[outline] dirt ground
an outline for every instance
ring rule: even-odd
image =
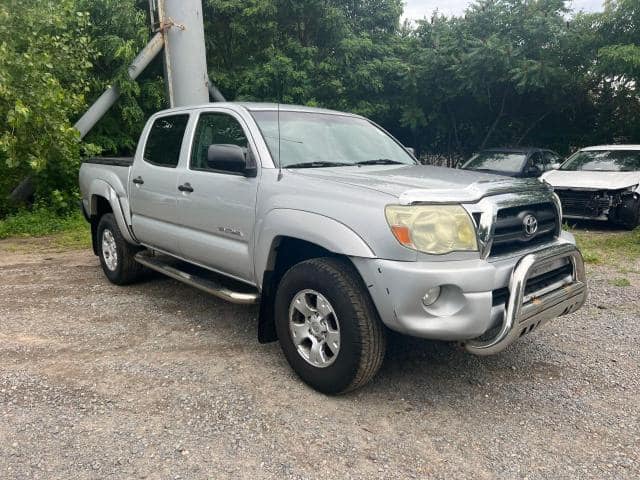
[[[317,393],[299,382],[286,363],[277,344],[259,345],[256,339],[256,308],[230,305],[171,280],[156,275],[128,288],[108,284],[90,251],[52,252],[40,241],[25,249],[0,241],[0,478],[84,479],[103,478],[195,479],[200,478],[505,478],[640,478],[640,283],[638,274],[626,274],[632,285],[615,287],[610,280],[617,274],[606,267],[589,267],[590,297],[584,309],[548,325],[496,357],[474,358],[451,345],[393,336],[383,370],[368,387],[335,399]]]

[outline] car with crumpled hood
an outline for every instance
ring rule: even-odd
[[[631,229],[640,225],[640,145],[603,145],[583,148],[567,159],[558,169],[547,172],[540,178],[552,186],[561,200],[564,216],[571,219],[604,220]]]

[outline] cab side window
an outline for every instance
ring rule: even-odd
[[[534,152],[531,156],[528,162],[527,168],[529,176],[536,176],[545,171],[546,170],[545,165],[545,159],[542,152]]]
[[[544,154],[545,158],[545,171],[550,170],[551,170],[554,164],[558,164],[563,162],[562,161],[561,157],[554,152],[550,151],[546,151]]]
[[[189,117],[188,113],[180,115],[168,116],[156,119],[153,124],[148,135],[143,156],[144,160],[148,163],[158,166],[174,168],[178,165],[184,135]]]
[[[245,151],[249,152],[249,146],[247,138],[241,125],[235,118],[227,114],[221,113],[205,113],[200,116],[196,129],[191,156],[190,165],[190,169],[197,170],[237,173],[224,163],[208,162],[208,150],[210,145],[234,145],[242,147]]]

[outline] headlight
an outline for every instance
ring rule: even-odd
[[[407,206],[388,205],[385,210],[386,219],[394,235],[399,242],[406,247],[426,253],[433,254],[443,254],[455,251],[477,251],[478,249],[474,225],[472,220],[464,208],[458,205],[441,205]]]

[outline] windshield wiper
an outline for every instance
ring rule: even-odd
[[[310,162],[306,162],[296,163],[284,166],[284,168],[314,168],[325,167],[346,166],[351,166],[354,164],[348,163],[339,162],[321,161],[312,161]]]
[[[356,165],[385,165],[400,164],[404,164],[404,162],[402,162],[390,159],[385,158],[382,158],[378,159],[368,160],[356,162]]]

